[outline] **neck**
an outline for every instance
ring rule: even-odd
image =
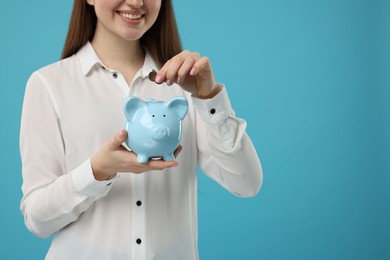
[[[144,54],[139,40],[133,41],[128,41],[123,39],[119,37],[100,37],[97,30],[91,43],[95,51],[104,64],[110,68],[118,71],[125,74],[130,70],[135,71],[142,67],[144,60]]]

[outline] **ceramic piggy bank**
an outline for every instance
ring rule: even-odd
[[[173,153],[180,143],[182,132],[182,121],[187,113],[188,107],[187,100],[183,97],[176,97],[166,102],[158,101],[151,99],[144,100],[130,95],[124,102],[124,111],[126,118],[124,128],[128,133],[128,137],[126,143],[131,150],[137,154],[137,161],[140,163],[145,163],[151,158],[160,157],[164,160],[174,160]]]

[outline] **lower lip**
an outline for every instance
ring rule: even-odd
[[[128,19],[119,14],[118,14],[122,19],[125,22],[129,24],[133,24],[135,25],[140,24],[144,17],[144,16],[139,17],[141,18],[135,19]]]

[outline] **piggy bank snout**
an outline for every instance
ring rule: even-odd
[[[170,129],[168,127],[164,126],[154,126],[152,130],[152,137],[157,141],[162,141],[166,139],[170,136]]]

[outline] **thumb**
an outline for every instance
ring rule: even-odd
[[[116,148],[120,146],[121,146],[122,143],[126,141],[127,137],[127,132],[125,130],[121,130],[121,131],[113,137],[110,143],[110,145],[111,147]]]

